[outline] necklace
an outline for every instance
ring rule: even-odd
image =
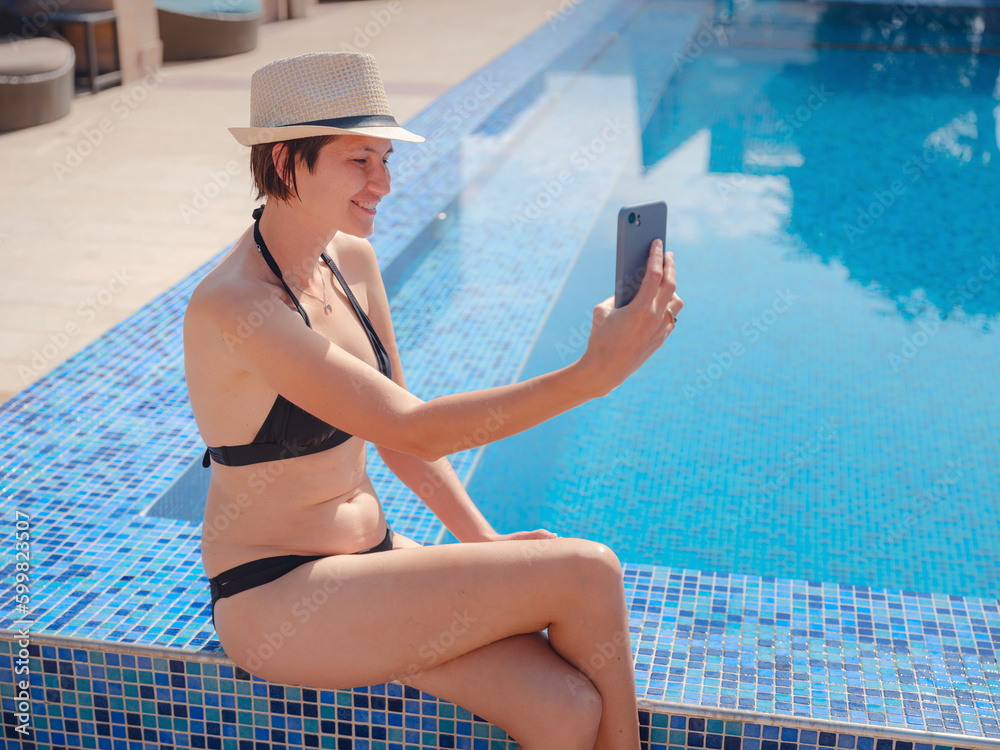
[[[325,312],[329,313],[332,312],[332,305],[327,301],[326,286],[326,280],[321,267],[321,277],[323,281],[323,299],[303,289],[289,279],[288,280],[294,287],[304,294],[313,298],[323,303]]]

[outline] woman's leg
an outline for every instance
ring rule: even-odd
[[[589,679],[562,672],[567,691],[586,692],[588,680],[600,695],[602,710],[596,747],[635,750],[639,745],[635,687],[621,570],[616,557],[605,546],[574,538],[447,545],[354,556],[334,556],[311,562],[270,583],[217,602],[216,625],[227,655],[248,671],[274,681],[331,688],[373,684],[395,679],[433,682],[433,670],[461,656],[509,637],[548,629],[551,649]],[[477,675],[488,686],[489,673]]]
[[[602,714],[602,702],[599,692],[582,673],[564,660],[553,650],[542,632],[509,637],[480,648],[408,678],[403,682],[443,699],[451,701],[503,728],[517,742],[521,750],[594,750]]]
[[[521,750],[536,748],[594,748],[602,712],[601,696],[587,677],[555,652],[544,633],[529,633],[503,639],[403,679],[404,683],[460,705],[499,726],[518,742]],[[396,548],[421,547],[418,543],[398,533],[394,536]]]

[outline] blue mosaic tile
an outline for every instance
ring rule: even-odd
[[[33,569],[28,662],[33,741],[39,747],[210,747],[506,748],[513,745],[500,731],[462,709],[395,684],[332,692],[268,683],[230,665],[211,626],[197,522],[140,514],[167,490],[202,452],[183,385],[180,321],[188,297],[210,263],[0,409],[0,505],[7,520],[16,508],[30,514]],[[387,279],[408,381],[420,397],[494,385],[520,377],[539,329],[576,261],[598,206],[619,196],[612,188],[624,172],[642,164],[644,146],[637,137],[606,138],[597,157],[575,158],[607,128],[608,107],[628,113],[615,127],[629,134],[657,115],[666,82],[641,55],[631,82],[621,76],[622,64],[653,45],[681,49],[700,25],[704,4],[585,0],[447,94],[407,125],[431,137],[423,149],[399,143],[393,197],[374,241]],[[945,748],[1000,746],[1000,616],[997,601],[764,576],[706,572],[631,563],[625,570],[644,748],[718,748],[722,750],[907,750]],[[370,473],[394,527],[426,544],[442,537],[440,523],[370,452]],[[10,630],[0,640],[0,701],[7,744],[16,747],[18,653]],[[603,466],[575,473],[564,465],[560,480],[569,491],[594,494]],[[460,476],[469,479],[480,451],[461,451],[453,459]],[[12,599],[13,562],[3,559],[1,600]],[[18,616],[4,608],[0,628],[13,628]],[[641,28],[635,39],[617,33],[629,22]]]
[[[15,731],[20,713],[29,716],[34,732],[29,745],[40,750],[73,747],[98,748],[240,748],[249,740],[258,750],[311,748],[455,748],[509,750],[516,745],[504,733],[468,711],[396,684],[332,691],[267,683],[225,663],[192,660],[193,655],[151,651],[139,654],[98,651],[52,643],[28,647],[28,697],[22,698],[13,680],[17,649],[0,641],[0,708],[3,714],[5,738],[9,747],[28,746]],[[826,747],[853,750],[966,750],[965,746],[878,738],[865,732],[855,734],[692,716],[674,711],[654,712],[642,709],[639,715],[642,750],[713,748],[721,750],[806,750]]]

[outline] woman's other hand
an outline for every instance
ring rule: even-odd
[[[629,304],[621,308],[614,308],[614,298],[610,297],[593,308],[593,323],[587,349],[579,362],[590,368],[601,396],[605,395],[619,385],[651,356],[662,344],[675,326],[676,318],[684,303],[676,293],[676,278],[673,253],[664,253],[661,240],[654,240],[651,246],[644,277],[636,296]]]
[[[520,531],[508,534],[496,534],[486,539],[482,541],[499,541],[522,540],[551,539],[557,538],[558,535],[545,529],[537,529],[529,531]]]

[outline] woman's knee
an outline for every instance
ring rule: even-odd
[[[621,564],[617,556],[610,548],[603,544],[583,539],[566,540],[570,543],[569,558],[572,569],[576,575],[580,577],[582,585],[588,590],[593,590],[594,586],[606,585],[612,588],[620,588],[623,584],[623,576]]]

